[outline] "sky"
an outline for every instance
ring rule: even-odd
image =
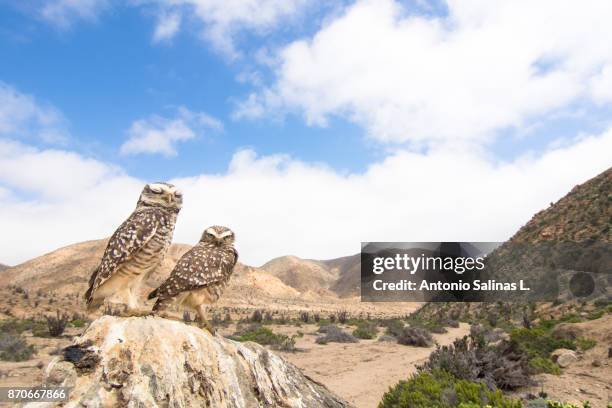
[[[0,226],[0,263],[14,265],[71,243],[108,237],[131,212],[145,182],[170,181],[184,191],[184,206],[177,221],[174,242],[194,244],[207,226],[220,223],[234,229],[242,262],[255,266],[285,254],[320,260],[357,253],[362,241],[505,241],[537,212],[612,165],[612,24],[612,3],[607,0],[496,0],[362,0],[352,1],[282,0],[33,0],[0,2]]]

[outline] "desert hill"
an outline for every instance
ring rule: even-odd
[[[9,266],[5,265],[0,263],[0,271],[2,271],[9,268]]]
[[[353,255],[320,262],[333,271],[337,271],[338,278],[334,284],[329,288],[340,297],[358,296],[360,292],[361,273],[360,266],[361,259],[360,254]]]
[[[282,256],[274,259],[263,265],[260,269],[278,278],[286,284],[302,292],[310,290],[316,290],[321,288],[328,289],[338,278],[335,273],[318,262],[299,258],[295,256]]]
[[[321,294],[330,293],[343,298],[359,296],[360,276],[360,254],[328,260],[314,260],[304,259],[294,256],[286,256],[275,258],[259,268],[278,278],[286,284],[302,292],[312,292]]]
[[[576,186],[565,196],[555,203],[551,203],[550,207],[535,214],[529,222],[517,231],[510,241],[534,243],[549,240],[581,242],[588,240],[595,240],[601,242],[612,242],[612,167],[599,175],[582,184]]]
[[[404,314],[405,305],[377,305],[360,303],[358,298],[359,270],[352,262],[345,261],[351,257],[328,261],[313,261],[292,257],[282,257],[265,264],[267,269],[252,267],[239,263],[224,296],[215,306],[223,308],[258,309],[273,309],[282,312],[296,313],[301,310],[326,311],[351,310],[355,313],[390,314]],[[53,313],[57,308],[69,311],[83,310],[82,296],[86,289],[90,274],[98,264],[107,243],[107,239],[82,242],[67,246],[4,270],[0,276],[0,296],[7,296],[10,300],[8,307],[0,312],[22,316],[31,315],[32,311],[39,313]],[[178,260],[191,246],[183,244],[173,244],[161,266],[147,281],[142,293],[143,297],[167,277]]]
[[[17,286],[31,293],[37,292],[52,293],[59,298],[67,297],[77,299],[85,292],[90,274],[95,269],[107,244],[107,240],[94,240],[71,245],[33,259],[5,270],[0,277],[0,287]],[[257,269],[239,263],[227,293],[228,302],[233,305],[240,304],[256,304],[272,299],[294,299],[299,298],[300,294],[297,290],[284,284],[278,279]],[[191,247],[184,244],[172,244],[161,266],[149,279],[146,283],[146,291],[157,286],[170,272],[178,260]]]

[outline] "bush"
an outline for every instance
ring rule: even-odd
[[[302,312],[300,312],[300,316],[299,314],[300,320],[304,323],[309,323],[310,319],[310,316],[308,312],[306,311]]]
[[[70,323],[73,327],[78,328],[83,328],[85,325],[89,323],[88,320],[79,318],[77,319],[73,319]]]
[[[7,333],[20,334],[28,330],[32,330],[38,323],[30,319],[8,319],[6,320],[0,321],[0,332]]]
[[[405,327],[397,338],[398,343],[403,345],[407,345],[421,347],[431,347],[433,344],[433,340],[431,334],[426,330],[422,328],[414,327]]]
[[[356,338],[363,339],[371,339],[375,338],[378,332],[377,325],[373,322],[369,322],[365,321],[359,323],[356,329],[352,333]]]
[[[545,373],[557,375],[561,375],[561,370],[559,366],[549,358],[537,357],[532,358],[529,362],[529,365],[533,373]]]
[[[483,381],[489,388],[514,389],[530,384],[530,371],[526,359],[523,355],[515,353],[508,343],[503,342],[495,346],[488,345],[481,339],[470,336],[466,336],[461,339],[455,340],[452,345],[439,347],[430,355],[429,360],[423,365],[416,368],[420,371],[426,371],[445,370],[459,379],[473,381]]]
[[[5,333],[0,333],[0,360],[5,361],[16,361],[16,362],[29,360],[35,353],[34,347],[32,345],[28,345],[24,339],[19,334],[3,332]]]
[[[403,321],[399,320],[391,320],[386,322],[385,321],[384,325],[386,329],[385,333],[390,336],[399,337],[403,332],[404,326],[405,328],[405,324]]]
[[[319,337],[315,340],[317,344],[326,344],[331,342],[344,343],[355,343],[359,340],[352,335],[343,331],[338,327],[334,325],[327,325],[325,326],[321,326],[318,331],[325,334]]]
[[[525,353],[530,359],[537,357],[549,358],[552,351],[561,348],[575,350],[576,346],[573,341],[564,339],[555,339],[549,331],[541,328],[533,328],[529,329],[525,328],[519,328],[512,331],[510,335],[511,340],[519,350]]]
[[[342,311],[338,312],[338,322],[342,324],[345,324],[348,320],[349,316],[347,311]]]
[[[251,325],[246,329],[237,331],[234,335],[230,336],[230,339],[241,342],[252,341],[262,345],[268,345],[273,347],[273,348],[285,351],[295,351],[295,336],[290,337],[286,335],[274,333],[272,330],[266,327],[257,325]]]
[[[62,335],[67,325],[69,320],[69,316],[65,313],[61,313],[60,313],[59,309],[56,313],[56,316],[46,316],[47,326],[50,337],[58,337]]]
[[[505,398],[499,390],[491,390],[482,383],[458,379],[451,374],[442,370],[435,370],[431,372],[419,372],[406,381],[401,381],[384,395],[378,407],[383,408],[448,408],[452,407],[471,408],[479,408],[487,405],[502,408],[521,408],[520,401]]]
[[[577,347],[584,351],[588,350],[594,347],[597,343],[595,340],[590,339],[582,337],[581,337],[576,340],[576,343]]]
[[[259,310],[255,310],[252,314],[250,318],[250,321],[254,323],[261,323],[263,320],[263,315],[261,311]]]

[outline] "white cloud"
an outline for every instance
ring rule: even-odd
[[[56,26],[64,29],[68,28],[73,24],[74,20],[79,20],[94,21],[100,12],[109,5],[109,0],[48,0],[42,7],[40,11],[40,15],[43,19]]]
[[[31,96],[20,92],[12,86],[0,81],[0,136],[6,136],[21,139],[35,135],[44,142],[51,143],[65,142],[68,137],[68,133],[66,129],[66,122],[61,113],[52,107],[41,105]]]
[[[168,41],[172,39],[176,34],[179,30],[181,23],[181,15],[177,13],[169,13],[162,11],[158,17],[158,21],[153,35],[153,42],[159,42]]]
[[[415,15],[394,0],[362,0],[349,7],[345,13],[331,20],[310,38],[293,42],[279,50],[274,68],[275,82],[247,98],[237,112],[238,116],[256,116],[281,110],[301,112],[309,124],[325,125],[330,116],[339,116],[365,127],[373,138],[386,142],[411,142],[419,144],[446,143],[450,141],[488,141],[500,130],[511,127],[520,127],[537,117],[591,98],[610,101],[607,89],[612,63],[612,50],[604,39],[612,37],[612,2],[604,0],[589,0],[578,3],[570,0],[516,1],[448,0],[448,17],[430,17]]]
[[[141,119],[134,122],[128,130],[128,139],[120,148],[121,154],[136,154],[140,153],[161,154],[167,156],[175,156],[177,153],[175,145],[179,142],[196,138],[197,132],[201,132],[207,129],[220,130],[223,128],[222,123],[216,119],[202,112],[192,112],[183,107],[179,107],[177,117],[170,119],[154,115],[146,119]]]
[[[612,148],[612,128],[600,135],[581,138],[563,147],[551,148],[538,158],[527,155],[510,162],[498,162],[481,153],[445,149],[433,150],[426,154],[399,151],[371,166],[363,173],[339,173],[325,166],[302,162],[283,155],[257,157],[253,151],[245,150],[236,153],[226,172],[219,174],[206,174],[173,180],[184,192],[184,207],[179,216],[174,242],[195,243],[207,225],[226,224],[237,232],[237,246],[245,263],[260,264],[274,257],[286,254],[322,259],[359,252],[360,241],[474,241],[505,240],[538,211],[567,193],[574,185],[585,181],[609,167]],[[13,264],[70,243],[109,236],[132,211],[144,181],[129,177],[116,167],[69,152],[33,149],[13,142],[0,144],[0,164],[9,159],[10,166],[0,167],[0,223],[8,233],[0,235],[0,262]],[[23,173],[15,176],[16,169]]]
[[[154,0],[150,0],[143,3],[155,3],[159,8],[160,16],[174,15],[176,19],[181,15],[189,17],[200,25],[202,37],[209,42],[219,51],[232,58],[237,57],[239,53],[235,46],[235,36],[243,30],[258,32],[264,32],[282,24],[286,23],[287,19],[295,16],[310,3],[305,0],[175,0],[169,2]],[[155,38],[161,29],[164,33],[164,39],[169,39],[178,32],[178,23],[176,28],[162,17],[161,22],[171,29],[165,30],[157,26],[154,37]]]

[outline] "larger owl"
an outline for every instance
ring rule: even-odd
[[[235,238],[234,234],[230,229],[220,226],[212,226],[205,230],[199,242],[181,257],[168,279],[148,296],[149,300],[158,297],[152,311],[159,312],[164,310],[173,302],[180,307],[195,310],[198,314],[202,325],[210,331],[212,330],[206,319],[205,310],[207,304],[211,304],[217,301],[223,292],[229,280],[239,255],[233,245]]]
[[[171,243],[177,216],[182,206],[182,194],[174,185],[162,182],[147,184],[140,195],[136,208],[126,221],[122,223],[110,238],[99,265],[93,272],[89,281],[89,287],[85,295],[88,311],[93,311],[107,299],[111,302],[126,305],[126,315],[136,315],[145,313],[138,306],[138,292],[142,283],[161,263]]]

